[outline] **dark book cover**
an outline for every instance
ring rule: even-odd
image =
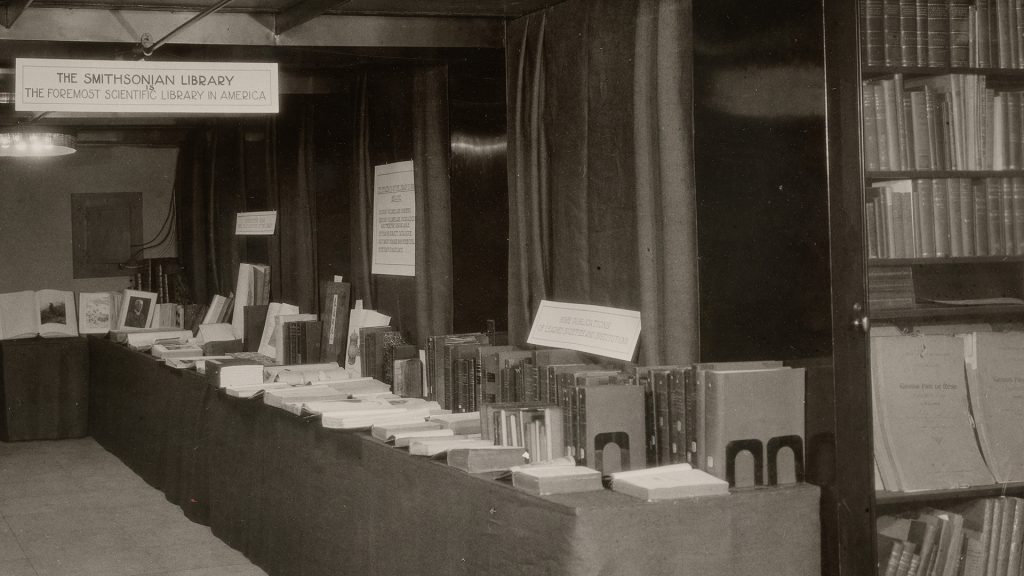
[[[323,295],[323,303],[320,310],[320,319],[322,323],[322,331],[320,345],[320,353],[321,361],[328,362],[335,361],[344,367],[347,341],[347,335],[350,313],[350,303],[351,287],[349,283],[328,281],[323,283],[321,291]]]
[[[382,376],[381,380],[387,384],[391,385],[393,390],[395,385],[394,370],[395,351],[396,347],[408,345],[400,332],[396,330],[391,332],[387,332],[382,335],[381,343],[382,369]]]
[[[360,348],[362,376],[374,378],[383,381],[383,335],[388,332],[392,332],[396,330],[388,325],[378,327],[364,327],[359,329]]]
[[[243,308],[244,319],[243,328],[243,351],[250,352],[257,352],[259,348],[260,342],[264,329],[268,309],[269,305],[250,305]]]

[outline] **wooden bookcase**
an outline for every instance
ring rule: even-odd
[[[826,414],[822,433],[831,443],[829,474],[820,478],[823,489],[822,515],[825,556],[822,574],[865,575],[875,574],[875,517],[928,506],[939,507],[973,499],[1004,495],[1024,496],[1024,483],[911,493],[897,493],[874,490],[870,365],[868,331],[871,326],[893,325],[906,329],[925,324],[979,323],[1002,324],[1024,322],[1024,305],[952,306],[920,301],[925,299],[1024,297],[1024,257],[1020,254],[947,257],[869,257],[867,206],[873,183],[886,180],[963,178],[973,180],[1024,176],[1023,170],[877,170],[867,162],[863,91],[865,81],[901,74],[905,79],[963,73],[984,76],[988,85],[1024,90],[1024,69],[976,67],[869,66],[863,40],[866,36],[860,11],[864,0],[844,0],[824,3],[825,98],[827,104],[831,281],[832,289],[832,372],[815,394],[808,396],[809,407],[818,405]],[[871,307],[869,303],[870,275],[898,267],[908,269],[913,280],[912,302],[904,306]]]

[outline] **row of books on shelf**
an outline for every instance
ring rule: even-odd
[[[1020,0],[872,0],[861,0],[860,9],[863,61],[869,66],[1024,68],[1024,48],[1020,37],[1024,34],[1024,15]]]
[[[183,325],[188,308],[174,303],[157,304],[157,294],[129,289],[118,292],[78,292],[48,289],[34,291],[30,290],[0,294],[0,339],[15,339],[36,337],[68,337],[83,334],[105,334],[112,331],[157,328],[179,328]]]
[[[996,332],[984,325],[969,329],[942,326],[924,329],[910,336],[875,329],[871,337],[871,357],[875,462],[881,489],[898,492],[949,489],[1024,481],[1024,437],[1020,424],[1024,416],[1024,331]]]
[[[864,81],[862,89],[864,162],[867,171],[932,170],[1014,170],[1024,168],[1024,94],[1019,90],[989,88],[989,79],[981,74],[948,74],[917,78],[906,78],[898,73],[892,76]]]
[[[940,508],[927,507],[898,514],[880,516],[876,519],[877,539],[877,572],[879,576],[1019,576],[1024,570],[1022,554],[1024,547],[1024,499],[1004,496],[978,499]]]
[[[993,177],[981,179],[951,178],[890,180],[871,184],[874,196],[866,201],[866,217],[869,258],[931,258],[989,256],[1024,256],[1024,177]]]

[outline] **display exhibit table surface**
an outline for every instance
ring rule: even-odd
[[[726,496],[649,504],[608,490],[539,498],[516,490],[506,483],[466,474],[434,460],[412,456],[361,433],[323,429],[318,422],[263,405],[260,399],[245,400],[228,397],[195,372],[174,370],[114,343],[90,339],[90,433],[103,445],[184,510],[190,519],[209,525],[215,534],[273,576],[433,574],[728,575],[820,575],[819,489],[806,485],[739,492]]]
[[[0,340],[0,441],[45,440],[82,437],[88,434],[88,345],[84,337],[41,338]]]

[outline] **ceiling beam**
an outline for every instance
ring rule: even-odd
[[[349,2],[351,0],[304,0],[280,12],[275,19],[275,34],[280,35],[293,28],[309,21],[327,12],[327,11]]]
[[[300,47],[445,48],[502,48],[504,39],[504,20],[496,18],[353,15],[323,14],[282,36],[274,35],[274,14],[214,13],[184,31],[169,44]],[[137,44],[145,33],[158,37],[189,20],[195,13],[146,10],[114,10],[94,8],[65,8],[33,7],[20,17],[17,28],[0,29],[0,40],[60,42],[108,42]]]
[[[2,13],[0,13],[0,24],[5,28],[10,29],[28,6],[32,3],[32,0],[10,0],[3,8]]]

